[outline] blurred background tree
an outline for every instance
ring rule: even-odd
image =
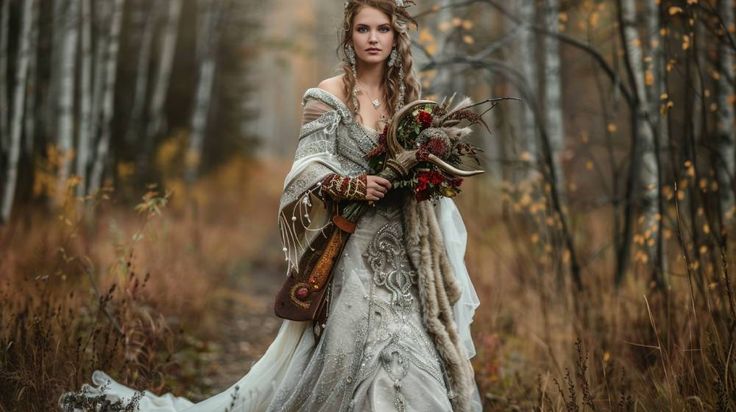
[[[504,102],[486,115],[492,133],[479,131],[471,138],[484,150],[485,177],[468,181],[458,199],[470,236],[466,261],[483,303],[474,323],[476,375],[488,410],[733,410],[736,406],[736,287],[733,276],[736,184],[735,77],[736,29],[733,0],[423,0],[411,9],[420,24],[413,36],[415,61],[426,97],[438,99],[454,93],[475,98],[515,96],[522,102]],[[157,210],[170,199],[159,192],[173,190],[172,202],[185,206],[164,219],[162,240],[136,252],[154,273],[152,304],[172,324],[196,324],[182,345],[186,350],[210,346],[191,343],[194,335],[221,343],[231,379],[243,374],[242,359],[257,359],[278,327],[262,328],[261,335],[240,329],[238,320],[268,319],[281,265],[274,217],[281,184],[295,150],[303,90],[336,73],[338,35],[342,22],[342,0],[0,0],[0,269],[34,285],[47,272],[66,277],[70,255],[90,256],[91,267],[132,260],[133,250],[117,247],[114,260],[103,245],[135,225],[123,218],[141,191],[149,190],[139,210]],[[0,360],[24,359],[20,324],[37,308],[18,296],[46,296],[17,282],[0,286],[9,303],[0,331],[0,347],[17,342]],[[68,204],[111,194],[123,205],[106,233],[100,221],[78,232]],[[78,291],[83,284],[99,291],[126,276],[99,269],[68,284],[56,279],[60,291]],[[120,374],[127,383],[160,372],[153,357]],[[176,378],[205,394],[212,382],[194,378],[183,369],[167,369],[169,386]],[[31,392],[17,378],[0,397],[0,402]],[[106,349],[94,347],[84,367],[98,365]],[[76,310],[101,311],[101,306],[78,299]],[[0,376],[22,376],[24,364],[16,362],[12,372]],[[196,370],[203,356],[178,363]],[[50,247],[46,238],[63,239],[64,248]],[[56,261],[37,253],[34,247],[55,252]],[[75,383],[84,382],[86,369],[74,370]],[[64,376],[62,366],[48,376]],[[66,226],[50,230],[56,220]]]

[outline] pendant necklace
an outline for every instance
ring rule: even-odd
[[[356,82],[358,85],[358,91],[364,91],[369,99],[375,111],[379,113],[380,117],[377,123],[379,125],[379,129],[381,129],[381,126],[385,125],[387,118],[384,114],[379,111],[379,107],[381,106],[381,101],[377,98],[374,99],[368,92],[367,89],[363,89],[362,84],[358,83],[356,78]]]

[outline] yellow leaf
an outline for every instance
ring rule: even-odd
[[[607,129],[609,133],[614,133],[617,131],[617,127],[616,124],[612,123],[610,123],[607,125]]]
[[[670,16],[675,15],[683,12],[683,9],[680,7],[675,6],[671,6],[668,10]]]
[[[654,75],[651,69],[647,69],[645,73],[645,84],[648,86],[652,86],[654,83]]]
[[[472,36],[468,35],[464,35],[463,38],[463,42],[467,44],[472,44],[474,43],[474,39]]]
[[[690,47],[690,36],[688,35],[683,35],[682,40],[682,49],[684,50],[688,50]]]

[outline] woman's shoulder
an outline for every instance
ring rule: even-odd
[[[322,80],[318,85],[317,88],[325,91],[331,94],[335,97],[337,97],[344,105],[346,100],[346,95],[343,80],[344,74],[339,75]]]
[[[349,115],[349,110],[345,101],[345,96],[344,87],[342,81],[342,75],[338,75],[324,80],[319,83],[318,86],[306,90],[303,98],[303,102],[306,106],[311,101],[318,103],[324,104],[347,116]]]

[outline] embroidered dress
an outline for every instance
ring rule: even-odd
[[[424,325],[418,273],[407,253],[403,218],[405,199],[399,191],[391,192],[362,216],[334,268],[328,294],[328,315],[324,330],[317,336],[310,322],[284,321],[277,337],[264,355],[243,378],[225,391],[196,404],[169,394],[159,397],[147,392],[140,402],[141,411],[242,411],[452,411],[455,394],[448,383],[448,371],[438,348]],[[376,172],[369,169],[365,156],[377,143],[378,133],[357,123],[345,105],[333,95],[321,89],[309,89],[304,96],[304,120],[293,167],[286,179],[279,210],[279,225],[290,270],[295,270],[302,253],[308,253],[309,239],[319,235],[329,220],[326,203],[319,194],[319,182],[330,173],[351,176]],[[444,198],[435,208],[438,225],[441,229],[448,258],[461,292],[460,298],[452,307],[464,358],[475,355],[468,328],[478,301],[464,265],[465,233],[463,223],[452,201]],[[109,384],[104,392],[112,399],[133,397],[134,391],[115,382],[99,370],[92,378],[95,385]],[[463,410],[481,411],[480,398],[473,382],[472,401]],[[90,395],[102,393],[99,388],[85,386]]]

